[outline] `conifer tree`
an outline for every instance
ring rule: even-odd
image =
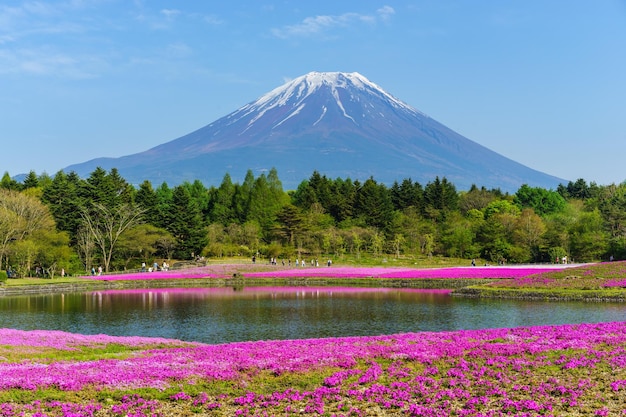
[[[172,200],[170,207],[169,214],[170,221],[166,228],[177,240],[177,244],[174,256],[180,259],[191,259],[195,256],[199,255],[207,243],[206,238],[207,234],[204,226],[200,209],[197,202],[191,198],[190,192],[186,187],[181,185],[174,188]]]

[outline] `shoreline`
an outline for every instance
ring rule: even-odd
[[[229,287],[240,289],[250,286],[275,286],[294,287],[323,286],[332,287],[343,286],[381,288],[447,289],[452,290],[470,285],[484,284],[494,281],[490,279],[463,279],[453,280],[448,278],[438,279],[404,279],[382,278],[324,278],[316,277],[306,278],[302,277],[284,278],[234,278],[187,278],[143,280],[92,280],[83,282],[61,283],[51,283],[0,287],[0,297],[28,295],[40,295],[64,293],[74,293],[106,290],[127,289],[199,288]]]
[[[237,290],[250,286],[271,286],[294,287],[322,286],[333,287],[340,286],[382,288],[449,289],[452,297],[549,301],[626,302],[626,288],[599,288],[577,289],[558,288],[548,289],[533,287],[524,288],[486,287],[490,283],[510,280],[547,271],[555,271],[581,266],[576,264],[560,265],[530,265],[424,268],[365,267],[299,268],[295,269],[269,268],[259,265],[235,264],[215,264],[201,267],[170,271],[111,274],[100,276],[84,276],[73,281],[57,282],[49,280],[21,285],[0,285],[0,297],[88,292],[106,290],[132,289],[201,288],[230,287]]]

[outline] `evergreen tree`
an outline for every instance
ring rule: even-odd
[[[102,167],[97,167],[90,175],[83,184],[82,197],[89,203],[94,203],[102,204],[110,210],[123,204],[131,204],[133,201],[134,193],[133,189],[120,174],[118,170],[114,168],[108,173]]]
[[[173,190],[168,186],[166,182],[164,182],[155,190],[156,204],[153,221],[153,225],[169,230],[168,228],[171,221],[171,207],[173,199]]]
[[[84,187],[84,181],[73,171],[66,175],[63,171],[58,171],[48,185],[44,186],[42,193],[42,200],[49,208],[55,220],[58,231],[66,231],[70,237],[72,244],[75,244],[78,231],[82,222],[81,213],[86,206],[84,198],[81,197],[81,191]]]
[[[155,190],[154,190],[150,181],[144,180],[140,185],[135,195],[135,203],[144,210],[144,219],[147,223],[155,225],[159,223],[158,218],[157,196]]]
[[[189,191],[186,187],[181,185],[174,188],[172,201],[170,207],[169,213],[170,223],[165,227],[177,240],[177,246],[173,256],[180,259],[190,259],[200,254],[207,242],[206,236],[207,236],[200,209],[196,200],[192,199]]]
[[[22,188],[21,187],[20,183],[13,179],[11,177],[8,172],[5,171],[5,172],[0,181],[0,188],[8,190],[19,190]]]
[[[182,184],[188,189],[190,196],[196,203],[201,212],[204,219],[208,218],[209,211],[209,194],[207,189],[202,182],[198,180],[194,180],[192,183],[186,182]]]
[[[455,186],[444,177],[441,181],[437,175],[434,181],[427,184],[424,190],[424,199],[425,209],[429,216],[438,220],[444,220],[447,213],[458,209],[458,204],[459,198]]]
[[[235,214],[240,224],[245,223],[248,219],[249,209],[251,194],[255,184],[255,179],[252,171],[248,170],[241,186],[236,187],[233,199],[233,206]]]
[[[39,185],[39,180],[36,174],[32,169],[27,175],[23,182],[23,189],[37,188]]]
[[[414,207],[421,211],[423,203],[423,187],[417,182],[413,183],[411,179],[404,179],[400,185],[396,180],[390,190],[391,198],[395,209],[399,210],[403,210],[410,207]]]
[[[360,186],[358,182],[353,183],[349,178],[345,180],[339,179],[335,180],[332,187],[332,191],[334,196],[334,200],[333,205],[330,210],[330,213],[338,224],[346,220],[351,219],[354,215],[354,210],[356,199],[357,191]]]
[[[292,204],[304,210],[310,209],[312,205],[318,202],[317,195],[316,197],[315,191],[310,185],[309,180],[303,180],[299,185],[295,191],[292,196]]]
[[[231,177],[227,172],[218,188],[211,192],[210,208],[210,213],[209,217],[212,222],[216,222],[226,226],[236,220],[236,216],[234,208],[234,200],[236,188],[232,181]]]
[[[271,230],[277,213],[281,207],[281,202],[276,200],[270,189],[266,176],[262,173],[255,181],[250,194],[248,215],[246,220],[257,222],[261,228],[263,234],[266,238]]]
[[[296,238],[305,230],[305,222],[304,217],[298,208],[290,203],[281,208],[276,217],[278,223],[277,232],[290,247],[295,247]]]
[[[393,206],[390,194],[384,184],[378,184],[371,176],[357,192],[355,204],[355,209],[356,215],[362,219],[366,225],[375,227],[386,232],[390,229],[393,219]]]
[[[558,190],[563,198],[571,198],[585,200],[592,197],[592,193],[590,188],[584,179],[580,178],[575,181],[576,182],[569,181],[567,187],[563,187],[561,184],[558,186],[562,187]]]

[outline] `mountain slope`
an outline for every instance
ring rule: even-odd
[[[170,185],[198,179],[208,185],[219,185],[225,173],[229,172],[234,181],[242,180],[247,170],[252,169],[256,175],[275,167],[286,189],[294,188],[316,170],[332,178],[340,177],[363,181],[371,176],[379,182],[390,184],[408,178],[426,184],[437,176],[445,177],[460,189],[466,189],[472,184],[514,192],[522,184],[552,188],[565,181],[531,169],[494,152],[464,137],[394,97],[358,73],[327,73],[313,72],[297,78],[273,90],[256,100],[196,131],[143,152],[119,158],[101,158],[65,168],[84,176],[99,166],[108,169],[116,167],[127,180],[135,184],[147,179],[156,184],[166,181]]]

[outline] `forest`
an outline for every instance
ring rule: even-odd
[[[294,190],[284,191],[276,169],[255,176],[249,169],[242,183],[234,182],[226,173],[220,185],[208,187],[198,181],[172,186],[145,181],[138,185],[129,184],[116,169],[97,168],[86,178],[60,171],[53,176],[31,172],[20,183],[6,172],[0,181],[0,267],[14,277],[35,276],[53,277],[62,274],[85,274],[97,266],[107,271],[137,270],[141,265],[199,258],[254,257],[260,260],[331,259],[340,261],[345,255],[387,258],[453,257],[493,264],[514,263],[554,263],[566,257],[570,261],[583,262],[626,258],[626,184],[599,185],[579,179],[551,190],[523,185],[513,194],[474,185],[468,190],[460,191],[444,177],[437,177],[424,185],[406,178],[389,186],[370,178],[362,182],[339,178],[332,179],[315,171]]]

